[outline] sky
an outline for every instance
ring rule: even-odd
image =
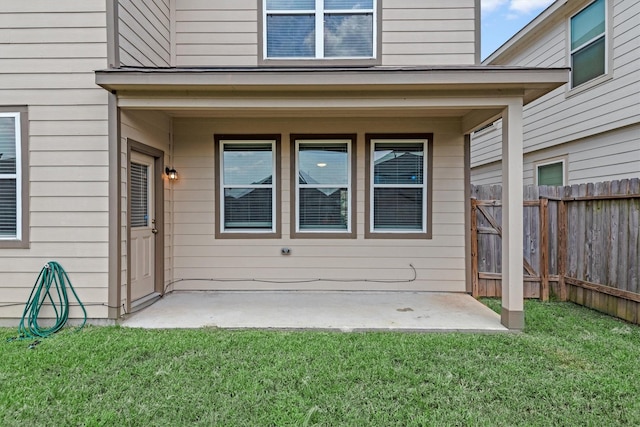
[[[483,60],[488,56],[550,5],[555,0],[481,0],[482,20],[481,19],[482,30],[482,40],[481,55]]]

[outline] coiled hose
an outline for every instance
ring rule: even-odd
[[[26,305],[19,326],[19,332],[22,338],[45,338],[57,332],[67,323],[69,316],[69,296],[68,289],[70,289],[82,310],[84,314],[84,320],[78,329],[82,328],[87,320],[87,312],[72,285],[66,272],[58,262],[50,261],[43,268],[37,278]],[[41,309],[48,301],[53,308],[56,321],[52,327],[43,327],[37,322]]]

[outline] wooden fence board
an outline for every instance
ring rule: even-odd
[[[531,187],[523,189],[523,231],[524,297],[548,299],[551,289],[563,300],[567,299],[633,322],[639,323],[640,295],[640,178],[610,182],[583,184],[564,187]],[[475,237],[478,251],[475,258],[477,268],[472,272],[477,281],[475,296],[501,296],[501,190],[500,186],[473,186],[472,195],[476,198],[475,223]]]

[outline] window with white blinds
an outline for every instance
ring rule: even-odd
[[[275,228],[276,190],[274,177],[276,176],[275,163],[275,141],[220,141],[220,178],[221,194],[219,210],[222,232],[274,232]]]
[[[392,139],[372,139],[369,143],[369,162],[368,169],[370,186],[369,191],[369,231],[373,236],[377,233],[427,233],[428,195],[428,140],[394,138]]]
[[[149,166],[132,162],[130,168],[131,166],[131,227],[149,227],[149,202],[148,198],[149,190]]]
[[[264,21],[265,59],[295,59],[306,58],[327,59],[342,58],[351,59],[374,58],[375,44],[376,0],[265,0]]]
[[[351,141],[329,140],[307,140],[305,141],[296,141],[296,174],[298,178],[296,188],[297,195],[296,202],[297,232],[351,232],[350,212],[351,200]]]
[[[21,154],[22,156],[20,113],[16,112],[0,112],[0,240],[22,240],[22,187]]]

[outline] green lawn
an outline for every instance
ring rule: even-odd
[[[221,425],[225,426],[316,425],[328,426],[493,425],[591,425],[640,425],[640,328],[570,304],[526,302],[526,332],[521,334],[448,334],[232,331],[210,329],[149,331],[111,327],[86,327],[77,334],[68,329],[30,349],[28,341],[4,342],[16,334],[16,329],[0,329],[0,426],[78,425],[139,426]]]

